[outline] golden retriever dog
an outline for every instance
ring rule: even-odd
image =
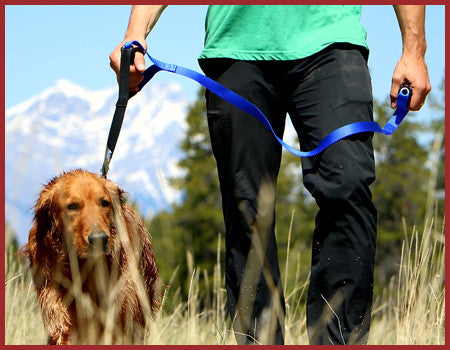
[[[79,344],[142,343],[149,319],[160,306],[163,288],[158,272],[149,235],[142,220],[132,208],[125,204],[124,191],[110,181],[83,170],[72,170],[52,179],[42,190],[36,203],[33,226],[29,234],[29,239],[23,250],[30,262],[33,280],[42,312],[43,323],[48,334],[48,344]]]

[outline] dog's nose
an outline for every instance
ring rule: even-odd
[[[88,240],[91,246],[97,249],[103,249],[106,253],[107,249],[107,243],[108,245],[109,238],[105,231],[99,231],[92,233],[88,238]]]

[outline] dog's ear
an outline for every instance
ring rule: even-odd
[[[144,279],[146,290],[148,294],[150,301],[150,306],[153,312],[155,312],[161,307],[164,290],[165,287],[159,278],[158,269],[154,255],[152,245],[150,241],[148,232],[145,229],[142,245],[143,243],[141,257],[142,255],[142,267],[144,271]]]
[[[121,204],[125,204],[126,202],[126,192],[123,190],[118,186],[109,180],[103,179],[104,184],[108,191],[112,199],[118,199]]]
[[[29,233],[29,238],[27,243],[22,247],[21,252],[22,253],[28,258],[32,266],[33,265],[34,265],[36,261],[37,244],[36,239],[37,228],[36,227],[36,222],[31,229]]]
[[[32,276],[36,287],[39,288],[46,284],[51,278],[51,263],[61,254],[62,225],[59,219],[59,210],[56,199],[55,179],[54,181],[46,185],[41,192],[34,208],[34,215],[33,226],[29,233],[29,238],[27,244],[23,247],[22,251],[28,258],[33,269]]]
[[[57,184],[56,180],[52,180],[49,184],[47,184],[41,192],[36,204],[34,208],[35,212],[34,219],[34,225],[30,232],[30,239],[34,238],[36,240],[36,244],[46,246],[54,250],[60,247],[62,240],[62,225],[60,217],[60,209],[57,200]]]

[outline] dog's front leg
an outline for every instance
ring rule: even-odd
[[[63,345],[70,344],[69,339],[71,331],[71,326],[69,311],[63,302],[61,292],[49,286],[43,286],[38,292],[38,297],[42,312],[44,326],[49,335],[48,340],[48,345]]]

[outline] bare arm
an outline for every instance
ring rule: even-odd
[[[396,109],[396,101],[398,96],[398,92],[401,84],[408,84],[413,88],[413,92],[409,107],[410,110],[416,111],[420,109],[424,103],[427,96],[431,89],[425,57],[426,49],[427,48],[425,36],[425,5],[394,5],[394,9],[396,14],[402,36],[403,51],[400,59],[397,64],[393,74],[391,92],[391,107]]]
[[[114,50],[110,55],[110,65],[119,79],[121,49],[124,43],[129,41],[138,40],[146,49],[146,38],[158,20],[167,5],[134,5],[131,12],[128,27],[124,39]],[[143,78],[142,74],[145,70],[145,64],[144,55],[136,51],[134,65],[130,67],[130,91],[138,91],[138,85]]]

